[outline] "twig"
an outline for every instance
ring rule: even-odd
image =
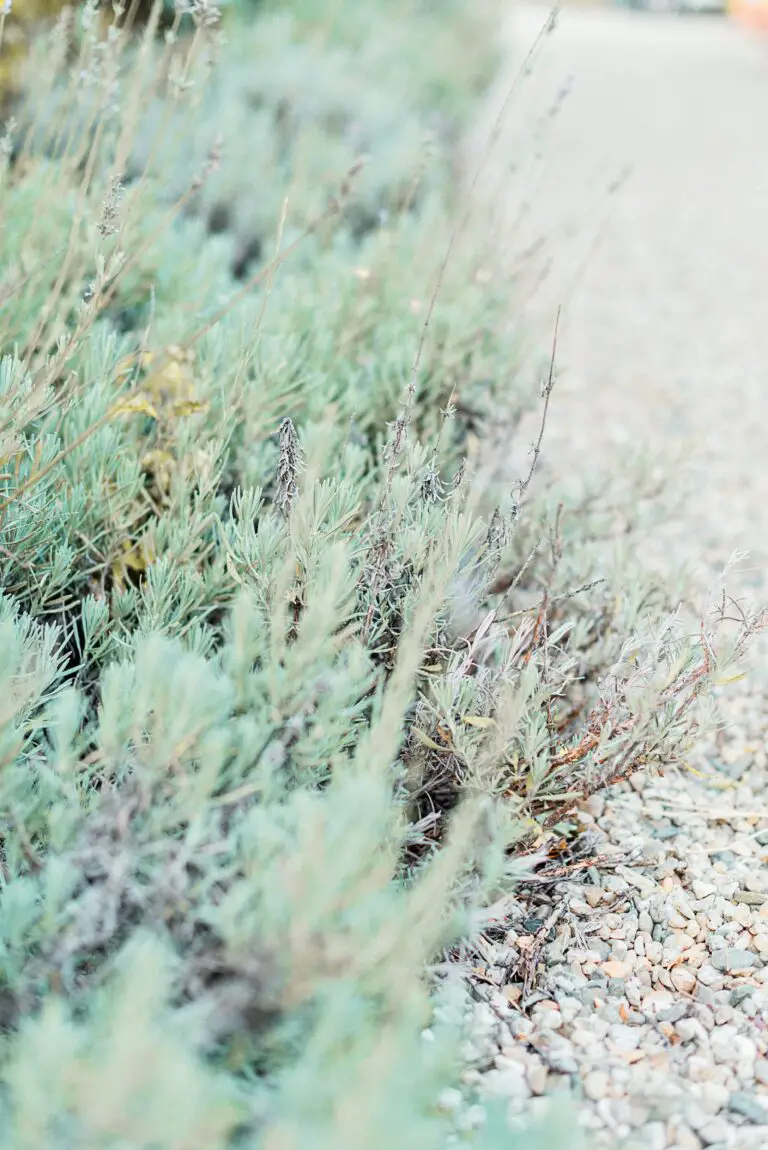
[[[415,391],[415,384],[428,331],[447,267],[459,236],[468,221],[471,207],[480,177],[497,142],[512,99],[521,81],[528,74],[532,60],[544,38],[553,31],[556,23],[557,9],[553,8],[548,15],[546,22],[539,31],[507,90],[503,103],[494,121],[490,134],[474,172],[466,198],[464,211],[454,225],[430,299],[412,369],[409,396]],[[455,391],[455,384],[445,409],[450,409]]]
[[[544,946],[551,931],[566,909],[566,900],[562,900],[555,907],[542,925],[535,934],[533,944],[529,952],[523,955],[517,970],[522,970],[523,978],[523,998],[527,997],[534,988],[537,975],[537,969],[540,956]]]
[[[519,482],[516,501],[518,510],[521,506],[534,476],[540,455],[549,409],[551,396],[555,381],[555,367],[559,326],[561,310],[558,306],[555,320],[548,376],[543,385],[542,392],[544,402],[537,440],[532,447],[532,458],[528,473],[524,479]]]
[[[614,868],[619,865],[630,866],[637,866],[650,865],[649,861],[641,858],[630,860],[623,856],[619,857],[608,854],[595,855],[550,869],[543,869],[539,872],[533,872],[520,878],[519,885],[542,885],[568,878],[573,873],[595,867],[606,869]]]
[[[593,589],[607,581],[605,577],[599,577],[553,597],[549,601],[550,607],[568,600],[578,595]],[[540,611],[544,603],[544,596],[540,601],[530,607],[520,609],[498,618],[498,622],[506,622]],[[499,593],[509,588],[499,586],[498,581],[491,592]]]

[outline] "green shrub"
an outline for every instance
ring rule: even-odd
[[[654,625],[665,605],[664,591],[610,554],[626,533],[602,493],[532,495],[528,483],[496,500],[472,479],[479,433],[502,404],[513,423],[536,399],[516,372],[515,343],[506,331],[507,287],[460,244],[443,272],[451,193],[444,153],[419,185],[419,198],[397,208],[408,163],[392,163],[388,149],[397,123],[417,123],[437,91],[409,23],[376,45],[381,72],[334,74],[356,31],[312,51],[280,21],[255,22],[247,44],[278,42],[270,70],[257,76],[273,102],[266,132],[275,134],[274,95],[295,82],[296,106],[318,87],[301,132],[339,162],[320,188],[298,142],[253,168],[255,188],[281,220],[259,217],[260,255],[244,283],[235,276],[237,229],[211,237],[189,194],[214,188],[215,152],[167,197],[162,125],[144,171],[120,178],[157,93],[194,105],[198,89],[168,95],[149,26],[144,53],[119,33],[99,42],[87,9],[79,70],[63,104],[54,77],[18,115],[27,128],[4,153],[0,250],[0,570],[0,717],[2,873],[0,881],[0,1146],[45,1147],[421,1147],[515,1145],[502,1115],[446,1105],[446,1088],[463,1090],[461,1052],[468,1002],[461,980],[434,973],[433,961],[479,928],[492,898],[509,889],[522,851],[565,820],[589,791],[682,752],[695,727],[699,699],[721,666],[707,642],[688,641],[676,623]],[[351,109],[368,117],[376,203],[393,209],[362,234],[352,148],[333,149]],[[418,98],[383,92],[356,107],[367,82],[390,67],[413,75]],[[212,45],[203,20],[174,67],[191,76]],[[245,140],[229,188],[240,197]],[[282,219],[286,179],[297,189]]]

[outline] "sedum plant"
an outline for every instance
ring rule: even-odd
[[[710,684],[742,649],[757,621],[747,617],[730,643],[718,643],[716,612],[693,641],[665,613],[665,592],[614,552],[627,531],[603,491],[533,493],[533,466],[512,491],[483,491],[475,472],[482,432],[502,406],[512,428],[536,399],[516,369],[516,341],[506,333],[507,286],[460,243],[446,245],[453,194],[444,153],[402,203],[402,167],[390,161],[392,125],[420,123],[441,86],[415,49],[414,23],[389,24],[401,7],[382,5],[378,68],[412,77],[413,97],[384,89],[357,107],[366,70],[335,74],[360,35],[353,23],[318,47],[309,5],[294,26],[268,12],[231,51],[236,75],[247,44],[273,44],[275,55],[253,83],[271,96],[293,84],[310,148],[340,158],[334,181],[320,187],[292,137],[284,155],[252,169],[248,187],[215,146],[200,151],[185,183],[168,181],[164,140],[205,105],[205,74],[217,46],[208,5],[180,11],[158,47],[159,5],[135,37],[120,20],[103,37],[92,5],[76,12],[78,67],[61,87],[53,71],[18,110],[3,147],[0,253],[0,756],[0,1146],[27,1148],[421,1147],[556,1145],[553,1129],[513,1134],[502,1111],[477,1110],[462,1081],[468,989],[442,960],[482,926],[492,901],[510,890],[525,857],[594,790],[685,753]],[[244,269],[231,219],[213,234],[200,205],[220,174],[236,192],[280,207]],[[383,157],[372,202],[392,209],[362,230],[355,190],[363,170],[345,129],[362,110],[373,164]],[[71,68],[61,23],[44,46],[50,60]],[[447,7],[440,19],[465,31],[469,16]],[[142,153],[143,125],[160,109],[151,147]],[[455,75],[457,107],[475,83]],[[554,364],[540,402],[550,403]]]

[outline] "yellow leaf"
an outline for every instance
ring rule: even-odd
[[[483,729],[492,728],[497,726],[496,720],[491,717],[486,716],[464,715],[461,720],[466,724]]]
[[[184,371],[181,365],[175,361],[171,361],[160,370],[148,376],[145,381],[145,386],[154,399],[158,399],[165,395],[173,397],[179,393],[184,387],[186,381]]]
[[[193,400],[193,377],[192,368],[193,358],[192,354],[175,345],[171,345],[159,354],[160,368],[149,375],[144,384],[154,399]],[[148,368],[155,360],[152,353],[146,353],[143,362]]]
[[[131,354],[121,359],[117,364],[115,370],[117,377],[122,379],[133,371],[137,361],[137,357]]]
[[[170,452],[159,449],[148,451],[142,458],[141,463],[143,469],[156,471],[160,469],[170,467],[175,464],[175,460],[173,456]]]
[[[449,749],[436,743],[417,727],[412,727],[411,731],[421,743],[430,749],[440,752],[444,752]]]
[[[748,676],[748,672],[745,671],[723,679],[716,680],[716,686],[723,686],[744,680]]]
[[[142,457],[141,464],[144,471],[151,474],[159,491],[164,493],[169,490],[173,473],[176,467],[176,460],[170,452],[160,449],[155,449],[148,452]]]
[[[190,400],[180,400],[173,403],[173,414],[178,417],[182,417],[206,412],[210,406],[207,402],[188,399]]]
[[[158,418],[157,412],[155,408],[144,395],[138,394],[119,401],[113,406],[110,412],[110,417],[115,418],[123,415],[132,414],[144,414],[149,416],[154,419]]]
[[[113,586],[118,591],[124,589],[127,575],[131,571],[140,575],[146,571],[156,557],[154,548],[148,539],[144,539],[135,544],[128,540],[122,540],[122,553],[111,563],[111,571]]]
[[[682,761],[682,765],[692,774],[710,784],[721,789],[731,789],[738,786],[738,782],[733,780],[722,779],[715,775],[706,773],[699,770],[686,761]]]

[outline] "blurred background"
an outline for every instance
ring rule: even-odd
[[[761,25],[767,5],[737,2],[726,11],[695,11],[691,5],[565,4],[551,33],[524,70],[526,75],[505,113],[503,135],[487,174],[484,211],[497,214],[496,230],[505,236],[507,258],[518,270],[518,316],[525,330],[536,331],[540,354],[546,354],[557,306],[561,306],[560,385],[549,433],[550,456],[561,471],[578,469],[583,458],[605,457],[616,466],[637,443],[649,442],[677,468],[679,492],[690,485],[683,519],[670,517],[669,533],[687,531],[700,540],[705,577],[737,547],[752,550],[755,568],[763,564],[768,533],[766,475],[762,465],[766,406],[765,391],[768,230],[765,223],[768,200],[768,33]],[[546,7],[518,5],[511,9],[505,27],[508,67],[488,104],[485,118],[473,140],[471,165],[482,152],[494,117],[547,15]]]

